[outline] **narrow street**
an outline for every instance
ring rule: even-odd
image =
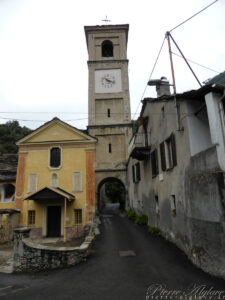
[[[96,300],[101,299],[105,300],[112,299],[130,300],[153,299],[176,299],[175,296],[158,298],[147,298],[146,295],[147,288],[155,284],[163,285],[165,289],[175,291],[184,291],[186,294],[192,285],[205,286],[205,290],[213,289],[219,291],[225,290],[225,281],[213,277],[203,272],[192,265],[183,253],[172,244],[166,241],[159,236],[153,236],[149,235],[145,228],[136,226],[122,215],[114,215],[106,214],[102,216],[102,223],[100,227],[101,234],[97,238],[94,245],[94,252],[88,260],[75,267],[33,275],[5,274],[0,274],[0,299],[63,299]],[[179,299],[192,299],[187,297]],[[204,299],[210,299],[207,295]]]

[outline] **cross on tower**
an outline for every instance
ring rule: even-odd
[[[107,24],[108,23],[112,21],[108,19],[107,14],[105,18],[106,19],[101,20],[104,22],[105,22],[106,26]]]

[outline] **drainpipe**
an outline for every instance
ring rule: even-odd
[[[67,240],[66,231],[66,220],[67,208],[67,204],[66,200],[67,200],[65,197],[64,202],[64,242],[68,241]]]

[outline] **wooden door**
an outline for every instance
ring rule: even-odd
[[[49,206],[47,210],[47,236],[50,237],[60,237],[61,235],[61,206]]]

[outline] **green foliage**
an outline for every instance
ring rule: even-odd
[[[16,153],[18,152],[18,148],[15,144],[18,140],[22,139],[25,136],[32,132],[29,128],[20,126],[18,121],[10,121],[4,124],[0,124],[0,155],[6,153]]]
[[[146,225],[148,221],[148,219],[147,215],[143,214],[138,214],[140,215],[136,215],[135,222],[136,225],[142,225],[140,226],[145,225]]]
[[[106,195],[110,200],[111,203],[116,203],[120,202],[121,194],[122,196],[122,191],[121,189],[123,188],[119,182],[114,181],[110,181],[105,183],[105,189]]]
[[[128,209],[125,213],[127,218],[133,221],[135,221],[136,215],[135,211],[131,209],[129,211]]]
[[[160,232],[159,228],[152,226],[150,226],[148,230],[149,233],[152,234],[159,234]]]

